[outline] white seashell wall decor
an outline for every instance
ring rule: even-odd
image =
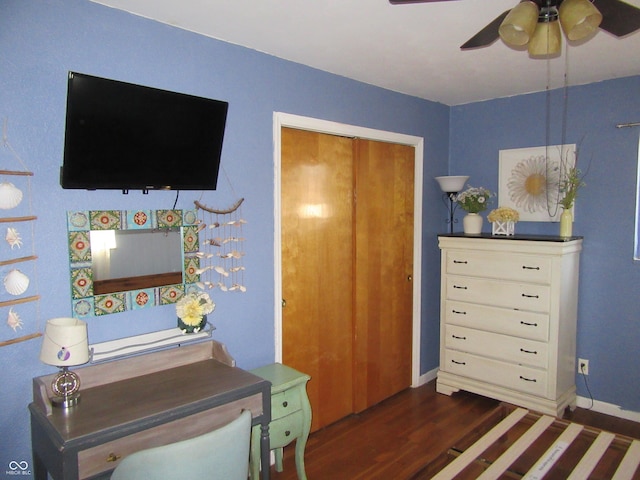
[[[20,248],[22,245],[22,241],[20,235],[16,229],[8,226],[7,231],[5,238],[6,242],[10,245],[12,251],[14,247]]]
[[[0,209],[10,209],[14,208],[19,205],[22,200],[23,196],[23,192],[12,183],[8,182],[2,182],[0,185]]]
[[[9,311],[7,321],[7,325],[12,328],[15,333],[18,328],[22,329],[22,320],[21,320],[19,315],[11,308]]]
[[[17,296],[23,294],[27,289],[29,285],[29,277],[17,269],[13,269],[5,276],[4,281],[4,285],[7,292],[12,295]]]
[[[0,246],[0,271],[6,293],[0,292],[0,314],[6,319],[4,328],[0,328],[0,348],[14,344],[41,337],[40,324],[40,296],[38,292],[38,280],[35,262],[37,258],[34,239],[35,235],[34,223],[38,217],[33,212],[31,179],[33,175],[9,142],[7,134],[7,119],[2,124],[2,136],[0,142],[0,158],[2,165],[0,172],[0,221],[6,228],[4,239],[6,243],[4,247]],[[15,269],[19,263],[21,271]],[[24,253],[21,249],[30,250]],[[26,296],[21,295],[26,292]]]

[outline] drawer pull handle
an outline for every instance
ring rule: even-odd
[[[452,363],[459,365],[466,365],[466,362],[460,362],[455,360],[451,360]]]
[[[535,299],[539,298],[539,295],[532,295],[524,294],[523,292],[522,297],[529,298],[537,298]]]
[[[540,270],[540,267],[531,267],[524,265],[523,264],[522,269],[529,270]]]
[[[537,355],[537,351],[531,351],[521,348],[520,349],[521,352],[529,354],[533,354]]]
[[[465,264],[469,263],[467,261],[463,261],[453,260],[453,263],[456,264]]]
[[[286,430],[285,432],[285,436],[287,436],[287,437],[291,435],[291,431],[290,430]]]
[[[538,381],[535,379],[531,379],[524,377],[521,375],[518,377],[522,380],[529,382],[534,382],[534,383]]]
[[[457,336],[454,334],[452,334],[452,338],[456,339],[465,340],[466,340],[466,337],[461,336]]]
[[[467,288],[468,287],[464,286],[453,285],[453,288],[457,289],[461,289],[466,290]]]
[[[521,325],[530,326],[538,327],[537,326],[539,325],[536,323],[529,323],[522,321],[520,321]]]
[[[109,462],[115,462],[121,458],[121,455],[113,454],[115,453],[110,453],[107,458],[106,461]]]
[[[285,409],[288,405],[288,402],[286,401],[285,400],[282,404]]]
[[[461,315],[465,315],[468,314],[464,311],[457,311],[454,309],[453,308],[452,313]]]

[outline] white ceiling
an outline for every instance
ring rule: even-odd
[[[462,52],[459,47],[498,15],[516,5],[519,0],[461,0],[391,6],[387,0],[95,0],[99,3],[178,27],[367,83],[449,105],[454,105],[545,90],[549,82],[551,88],[563,87],[566,65],[568,85],[576,85],[640,74],[640,30],[620,39],[602,30],[582,45],[563,45],[563,56],[549,61],[530,58],[526,52],[511,49],[500,40],[488,47]],[[640,0],[624,0],[639,8]]]

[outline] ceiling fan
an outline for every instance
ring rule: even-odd
[[[515,7],[502,13],[459,48],[463,50],[478,48],[490,45],[500,37],[509,45],[516,48],[527,45],[531,56],[545,56],[560,53],[560,23],[569,40],[581,40],[587,38],[600,28],[618,37],[626,36],[640,28],[640,9],[620,0],[522,0]],[[391,4],[404,4],[449,1],[453,0],[389,0]]]

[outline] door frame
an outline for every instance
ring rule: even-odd
[[[412,348],[412,387],[420,386],[421,301],[422,225],[424,139],[420,137],[340,123],[280,112],[274,112],[273,119],[274,163],[274,324],[275,362],[282,362],[282,245],[281,230],[282,226],[281,211],[281,129],[285,127],[349,137],[353,137],[412,146],[415,150],[414,171],[414,190],[413,283]]]

